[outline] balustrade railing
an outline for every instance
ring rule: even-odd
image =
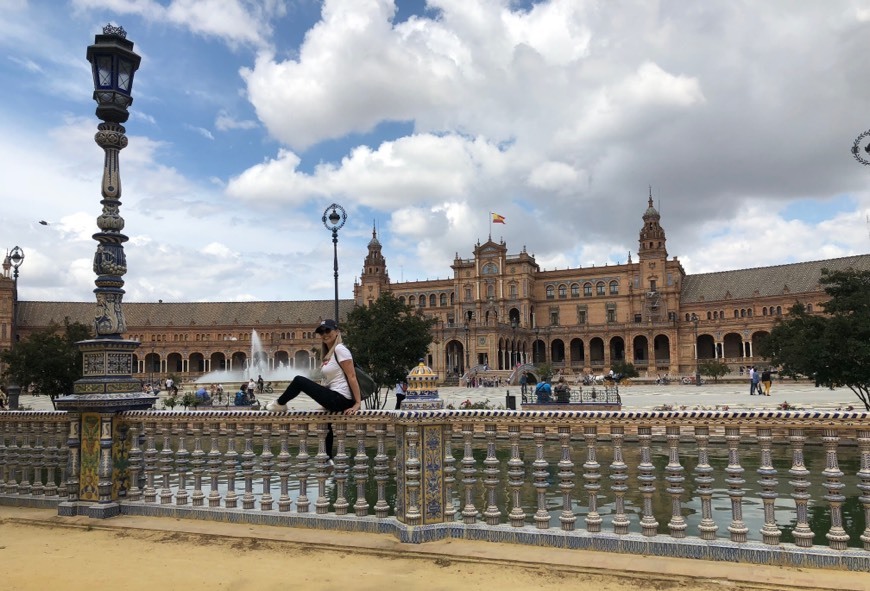
[[[133,411],[120,414],[112,444],[123,450],[111,494],[124,514],[170,515],[240,521],[393,532],[408,541],[424,541],[450,535],[560,546],[756,562],[833,566],[870,570],[870,425],[867,412],[655,412],[367,411],[349,416],[310,412],[279,414],[244,411]],[[39,506],[81,501],[94,479],[92,450],[77,426],[78,415],[61,412],[0,413],[0,504]],[[328,453],[330,424],[336,453],[331,463]]]

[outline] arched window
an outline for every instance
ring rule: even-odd
[[[782,310],[781,306],[777,306],[776,309],[776,314],[777,316],[781,316],[782,314]]]
[[[762,310],[762,314],[763,316],[767,316],[767,307],[763,307]]]
[[[690,315],[691,314],[687,313],[685,315],[685,321],[687,321],[687,322],[691,320]]]
[[[739,318],[740,314],[738,309],[735,309],[733,310],[734,318]]]
[[[441,295],[440,293],[440,301],[439,305],[442,307],[447,305],[447,298],[446,294],[442,293]]]
[[[560,284],[558,288],[559,296],[561,298],[566,298],[567,296],[567,286],[563,284]]]
[[[600,296],[606,295],[605,294],[605,285],[603,281],[602,282],[598,282],[596,285],[596,294]]]
[[[553,286],[547,286],[546,289],[546,298],[549,299],[553,299],[554,297],[554,290]]]
[[[575,283],[571,285],[571,296],[574,297],[579,297],[580,293],[580,289],[579,284]]]
[[[740,312],[740,317],[742,318],[746,316],[746,311],[745,309],[741,309]]]
[[[404,296],[400,296],[399,298],[399,302],[403,305],[404,305],[406,301]]]
[[[748,317],[752,317],[753,315],[753,310],[751,309],[747,309],[747,315]]]
[[[808,305],[807,303],[806,310],[809,314],[810,313],[813,311],[813,306],[810,302]]]
[[[436,307],[436,296],[435,294],[431,294],[429,297],[429,306],[432,307]]]
[[[711,319],[715,318],[715,313],[711,313],[710,311],[707,311],[707,320],[711,320]]]
[[[419,307],[421,307],[421,308],[426,306],[426,298],[425,294],[420,294],[419,299]]]
[[[618,282],[614,280],[610,282],[609,287],[609,293],[612,295],[618,295],[619,291],[619,289]]]
[[[592,296],[592,285],[590,282],[586,282],[583,287],[584,295],[585,296],[587,297]]]
[[[416,303],[416,297],[412,295],[408,297],[408,305],[413,307]]]
[[[516,298],[518,294],[517,289],[517,285],[513,283],[509,285],[509,293],[511,298]]]

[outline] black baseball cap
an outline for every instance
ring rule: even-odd
[[[338,326],[335,320],[329,319],[325,319],[327,320],[322,320],[320,324],[315,331],[316,334],[320,334],[329,331],[338,330]]]

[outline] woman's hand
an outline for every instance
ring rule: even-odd
[[[360,408],[360,402],[356,402],[353,406],[349,408],[344,411],[344,414],[349,415],[355,414]]]

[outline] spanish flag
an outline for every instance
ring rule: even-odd
[[[502,216],[496,213],[492,212],[490,212],[492,216],[492,223],[505,224],[505,220],[504,216]]]

